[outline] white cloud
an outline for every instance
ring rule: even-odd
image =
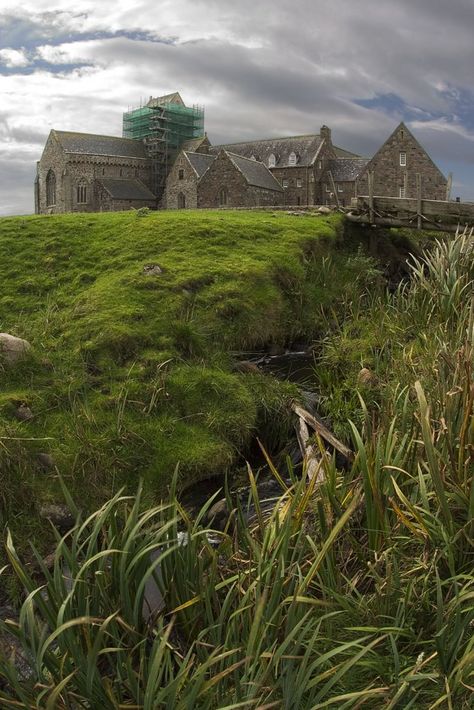
[[[2,64],[8,68],[20,68],[28,66],[31,62],[27,56],[25,50],[19,50],[8,48],[0,49],[0,64]]]

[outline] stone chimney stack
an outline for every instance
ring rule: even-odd
[[[330,144],[332,143],[331,134],[331,130],[328,126],[324,125],[323,125],[320,130],[320,134],[321,138],[325,140],[326,142]]]

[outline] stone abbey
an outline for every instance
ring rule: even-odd
[[[198,106],[187,107],[178,92],[151,99],[145,105],[123,114],[123,137],[108,136],[51,130],[38,166],[35,184],[35,211],[40,214],[74,212],[117,211],[143,207],[173,209],[229,207],[347,205],[356,195],[367,195],[369,173],[373,175],[374,195],[393,197],[415,197],[417,175],[421,175],[423,199],[446,200],[449,196],[448,182],[407,127],[402,122],[370,160],[333,145],[330,127],[322,126],[317,134],[257,140],[213,146],[204,131],[204,110]]]

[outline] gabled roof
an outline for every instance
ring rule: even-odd
[[[165,104],[173,103],[184,106],[185,105],[183,100],[178,92],[174,92],[169,94],[158,97],[150,97],[150,98],[146,105],[151,108]]]
[[[210,152],[218,152],[222,149],[249,158],[253,156],[258,160],[268,165],[268,160],[271,154],[275,155],[277,161],[275,168],[290,166],[289,159],[290,154],[294,152],[297,157],[297,161],[296,165],[303,166],[310,166],[314,161],[322,142],[321,136],[316,134],[307,135],[260,140],[216,146],[210,147]]]
[[[184,151],[184,154],[197,174],[199,178],[201,177],[211,164],[217,157],[214,155],[210,155],[203,153],[199,153],[187,151]]]
[[[193,152],[197,152],[200,147],[205,146],[211,146],[207,135],[202,136],[185,141],[181,145],[181,150]]]
[[[263,163],[227,151],[223,151],[232,162],[240,171],[249,185],[259,187],[270,190],[282,192],[283,188],[270,171]]]
[[[360,158],[361,156],[352,152],[333,145],[333,148],[335,153],[338,158]]]
[[[124,179],[102,178],[98,181],[113,199],[144,200],[148,201],[156,199],[155,196],[144,183],[137,179]]]
[[[144,144],[140,141],[134,139],[83,133],[52,130],[51,134],[55,136],[59,142],[65,153],[91,155],[95,155],[146,159],[147,157]]]
[[[356,180],[357,178],[367,165],[369,162],[369,158],[353,158],[345,157],[328,161],[328,170],[331,171],[333,178],[335,182],[347,182]]]
[[[427,161],[432,165],[445,182],[446,178],[423,147],[407,127],[404,122],[400,122],[398,125],[379,149],[372,158],[367,165],[368,169],[370,170],[372,165],[384,151],[394,135],[402,129],[405,133],[407,139],[414,143],[424,156]]]

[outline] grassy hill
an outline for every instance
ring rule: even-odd
[[[31,357],[13,369],[1,366],[0,415],[0,457],[4,512],[16,514],[26,510],[32,516],[40,501],[58,496],[55,470],[45,471],[37,454],[48,453],[72,490],[91,504],[126,483],[134,486],[141,476],[147,480],[147,490],[157,495],[166,488],[178,463],[183,484],[227,471],[239,459],[257,430],[265,438],[266,423],[272,421],[272,436],[287,424],[286,405],[296,388],[257,374],[240,374],[232,370],[239,353],[289,344],[297,338],[309,343],[322,324],[321,314],[357,293],[370,265],[353,245],[343,242],[340,217],[294,217],[282,213],[202,212],[128,213],[7,218],[0,220],[0,330],[25,338],[33,344]],[[33,416],[29,421],[17,421],[18,407],[28,407]]]

